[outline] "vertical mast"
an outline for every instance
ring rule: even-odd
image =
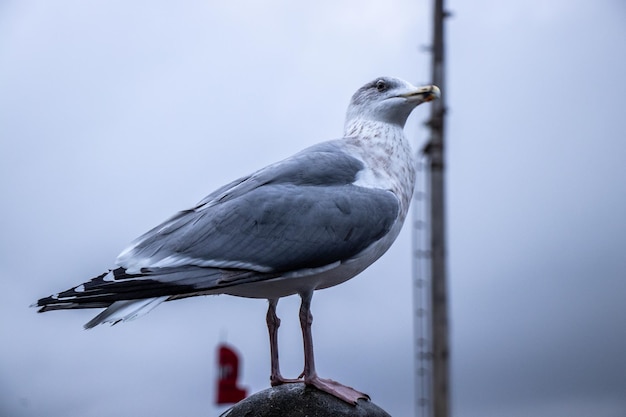
[[[428,158],[430,171],[430,213],[431,231],[430,235],[431,275],[432,361],[432,381],[433,411],[434,417],[448,417],[450,413],[449,406],[449,343],[446,260],[445,197],[445,164],[444,141],[445,125],[444,121],[446,109],[445,101],[446,93],[444,65],[444,20],[447,15],[444,9],[443,0],[434,0],[434,15],[432,55],[432,83],[441,88],[441,98],[432,102],[431,115],[428,124],[430,131],[430,140],[424,151]]]

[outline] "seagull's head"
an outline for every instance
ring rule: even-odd
[[[440,97],[440,89],[435,86],[416,87],[406,81],[391,77],[380,77],[360,87],[352,97],[347,111],[346,126],[364,121],[374,121],[404,126],[408,117],[414,108],[422,103],[431,101]]]

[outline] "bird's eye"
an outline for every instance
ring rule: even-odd
[[[382,80],[378,80],[376,83],[376,88],[378,92],[382,92],[386,91],[388,87],[386,82]]]

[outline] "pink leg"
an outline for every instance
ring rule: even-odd
[[[269,299],[269,305],[266,319],[269,333],[270,345],[271,367],[271,371],[270,380],[271,386],[277,386],[285,383],[302,382],[302,380],[292,380],[283,378],[280,372],[278,352],[278,329],[280,325],[280,320],[276,314],[276,308],[278,299]]]
[[[311,327],[313,318],[310,311],[310,307],[313,291],[300,294],[302,302],[299,314],[303,337],[304,349],[304,370],[303,374],[305,383],[315,387],[340,399],[351,404],[356,404],[359,398],[369,399],[369,396],[352,388],[329,379],[322,379],[318,377],[315,368],[312,336]]]

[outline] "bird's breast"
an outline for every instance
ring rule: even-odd
[[[351,152],[363,162],[364,168],[358,173],[354,185],[375,189],[389,190],[395,194],[400,201],[401,221],[406,216],[414,188],[416,171],[416,163],[412,148],[404,136],[401,128],[388,127],[371,136],[365,136],[358,138],[358,142]]]

